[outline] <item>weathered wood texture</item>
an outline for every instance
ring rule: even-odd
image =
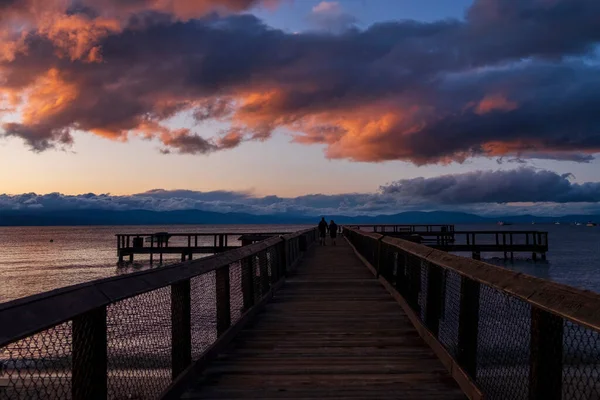
[[[344,239],[339,239],[337,246],[319,247],[310,252],[294,274],[255,320],[239,334],[230,347],[197,378],[195,385],[181,397],[187,399],[237,399],[241,398],[272,399],[280,398],[309,399],[333,398],[344,399],[465,399],[464,395],[431,350],[419,336],[402,309],[354,254]]]

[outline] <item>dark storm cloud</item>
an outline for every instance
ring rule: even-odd
[[[295,131],[295,142],[325,144],[327,157],[366,161],[407,160],[418,164],[464,160],[474,156],[529,158],[548,158],[587,162],[600,148],[600,68],[594,50],[600,39],[600,2],[587,0],[476,0],[463,21],[449,20],[432,22],[396,21],[376,24],[364,30],[346,26],[339,34],[316,32],[292,34],[268,27],[252,15],[204,15],[216,6],[238,12],[263,2],[203,1],[188,9],[183,2],[134,1],[125,3],[108,1],[83,4],[96,13],[73,11],[58,23],[41,22],[25,36],[5,45],[4,62],[0,62],[0,98],[21,100],[22,120],[4,125],[5,135],[22,137],[35,151],[70,142],[69,132],[76,129],[119,140],[134,134],[163,142],[163,152],[202,154],[235,147],[248,140],[266,140],[277,127]],[[205,139],[191,129],[171,129],[168,120],[182,113],[190,113],[197,121],[216,120],[232,124],[221,136]],[[128,11],[128,20],[115,19],[115,9]],[[21,0],[8,9],[16,13]]]
[[[430,178],[421,178],[401,180],[381,188],[382,194],[387,194],[421,199],[427,202],[437,202],[441,204],[502,203],[521,202],[550,202],[557,203],[590,202],[595,203],[600,202],[600,182],[590,182],[582,184],[570,182],[571,174],[560,175],[551,171],[522,168],[517,170],[501,171],[478,171],[452,175],[446,175]]]

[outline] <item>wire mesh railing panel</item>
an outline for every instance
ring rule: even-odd
[[[111,304],[107,307],[108,391],[108,397],[112,399],[133,398],[143,399],[156,398],[171,383],[171,288],[168,286]]]
[[[6,387],[0,387],[0,399],[66,399],[71,398],[72,337],[71,332],[72,327],[71,323],[67,322],[12,343],[0,349],[0,378],[6,379]]]
[[[565,321],[563,331],[563,360],[562,389],[563,399],[578,399],[576,400],[600,399],[600,333],[599,333],[588,328]]]
[[[420,318],[422,322],[426,320],[427,307],[426,306],[427,302],[428,290],[428,278],[429,272],[428,263],[420,260],[418,268],[420,269],[420,289],[418,297],[418,302],[420,306]]]
[[[519,400],[528,398],[529,388],[530,354],[531,319],[531,307],[528,303],[482,284],[480,292],[480,301],[477,356],[477,383],[486,392],[486,398],[493,399],[510,399]]]
[[[238,322],[244,312],[244,304],[242,280],[243,274],[241,262],[231,263],[229,267],[230,285],[230,319],[232,325]]]
[[[217,337],[216,322],[216,286],[215,271],[210,272],[194,277],[190,279],[190,302],[191,342],[192,360],[198,360],[204,351],[210,347],[215,342]]]
[[[448,270],[444,270],[443,275],[443,282],[442,286],[443,290],[442,298],[444,299],[442,306],[438,340],[443,344],[446,349],[453,357],[457,357],[458,348],[460,305],[461,279],[459,274],[453,271]]]

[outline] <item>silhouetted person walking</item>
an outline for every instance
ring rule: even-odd
[[[319,231],[320,243],[322,245],[326,245],[325,241],[326,239],[326,235],[328,227],[328,225],[323,216],[322,219],[319,223],[318,226]]]
[[[332,220],[331,221],[329,227],[329,231],[333,246],[334,245],[336,245],[336,240],[338,228],[337,224]]]

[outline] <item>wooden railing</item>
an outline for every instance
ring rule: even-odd
[[[362,257],[376,269],[378,276],[402,299],[429,336],[435,340],[432,347],[441,346],[446,357],[440,357],[449,369],[464,371],[488,399],[600,399],[600,294],[544,280],[400,239],[346,228],[344,233]]]
[[[317,238],[315,228],[280,237],[276,237],[206,258],[72,286],[1,304],[0,312],[0,398],[62,398],[85,399],[128,398],[157,398],[175,385],[195,363],[214,356],[216,347],[223,345],[254,315],[280,285],[288,271],[296,265],[302,255]]]

